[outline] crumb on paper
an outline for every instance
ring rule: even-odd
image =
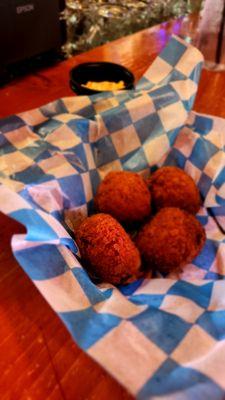
[[[65,210],[64,213],[64,219],[66,224],[69,228],[70,230],[75,232],[83,221],[87,216],[83,209],[79,209],[77,210]]]

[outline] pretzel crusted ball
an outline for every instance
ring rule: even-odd
[[[197,213],[200,207],[201,201],[199,192],[192,178],[179,168],[171,166],[167,166],[161,168],[154,172],[150,178],[149,183],[149,187],[152,197],[152,202],[156,211],[164,207],[177,207],[187,211],[193,214]]]
[[[136,173],[125,171],[115,171],[108,173],[99,186],[95,200],[96,208],[101,212],[109,214],[121,222],[130,223],[141,221],[150,214],[150,193],[146,183],[142,177]]]
[[[82,257],[86,264],[87,268],[90,272],[104,281],[114,284],[129,282],[135,279],[139,271],[141,265],[141,261],[139,252],[130,238],[121,225],[112,217],[106,214],[97,214],[85,219],[81,224],[75,233],[75,237]]]
[[[192,261],[200,252],[205,242],[206,238],[204,229],[198,220],[192,215],[184,211],[177,208],[162,208],[152,220],[145,225],[139,233],[136,240],[136,244],[142,256],[144,261],[148,267],[163,273],[167,273],[180,270],[182,266]]]

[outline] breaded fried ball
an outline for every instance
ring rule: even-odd
[[[110,214],[119,221],[123,223],[132,223],[141,221],[149,215],[151,210],[150,207],[151,199],[147,184],[141,176],[136,173],[125,171],[113,171],[108,173],[99,186],[95,200],[95,205],[99,212]]]
[[[164,207],[177,207],[187,211],[188,213],[196,214],[200,208],[201,202],[199,191],[194,182],[192,178],[188,175],[181,169],[177,167],[170,166],[166,166],[159,169],[153,173],[149,180],[149,187],[151,194],[152,198],[152,202],[155,209],[158,210]]]
[[[141,265],[141,260],[139,252],[135,245],[123,228],[114,218],[106,214],[100,213],[87,218],[82,222],[75,234],[76,241],[82,257],[89,272],[96,276],[102,280],[116,285],[122,283],[129,282],[135,280]]]
[[[136,244],[147,267],[164,273],[168,273],[181,270],[184,265],[190,263],[200,252],[205,242],[206,238],[204,229],[198,220],[192,215],[184,211],[177,208],[162,208],[151,221],[146,224],[139,233],[136,239]]]

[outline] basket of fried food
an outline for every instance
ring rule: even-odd
[[[94,201],[96,213],[83,220],[74,232],[76,241],[83,264],[91,276],[105,282],[117,285],[130,283],[150,273],[164,276],[169,273],[180,273],[201,252],[206,240],[206,236],[204,228],[195,216],[201,207],[201,199],[199,191],[192,178],[181,169],[173,166],[167,166],[157,169],[147,180],[137,173],[126,171],[113,171],[108,173],[99,185]]]

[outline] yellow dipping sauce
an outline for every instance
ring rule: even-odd
[[[105,81],[99,82],[95,82],[89,81],[85,84],[82,84],[83,87],[93,90],[100,91],[113,91],[120,90],[125,88],[125,85],[123,81],[115,82]]]

